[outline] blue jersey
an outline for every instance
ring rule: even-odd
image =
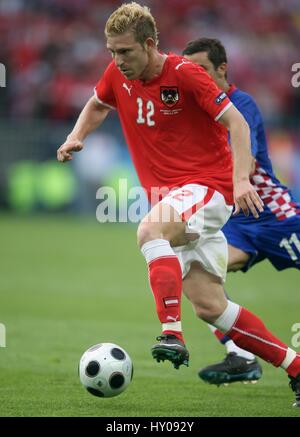
[[[250,255],[250,259],[247,265],[243,270],[245,271],[252,265],[266,258],[279,270],[289,267],[300,268],[300,206],[296,202],[288,188],[282,184],[275,176],[268,153],[268,148],[262,115],[253,98],[248,94],[231,85],[227,94],[238,110],[242,113],[250,128],[252,154],[255,159],[255,172],[251,177],[251,181],[264,203],[264,210],[256,220],[251,214],[247,217],[242,213],[231,217],[222,229],[229,244],[242,250]]]
[[[259,220],[268,219],[268,215],[274,215],[278,221],[300,214],[300,209],[288,188],[282,184],[276,177],[273,170],[271,161],[268,152],[268,148],[262,115],[253,98],[248,94],[231,85],[228,95],[231,101],[242,114],[250,127],[252,156],[256,159],[255,173],[251,176],[251,181],[265,205],[264,212],[260,214]],[[244,221],[253,221],[253,217],[246,218],[242,213],[235,218]]]

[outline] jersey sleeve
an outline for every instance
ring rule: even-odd
[[[232,104],[226,93],[219,89],[213,80],[204,69],[192,63],[184,63],[178,70],[178,74],[181,82],[186,90],[192,93],[197,102],[201,107],[204,110],[215,120],[219,120],[220,118]]]
[[[116,109],[117,105],[112,84],[113,72],[114,64],[112,61],[109,65],[100,79],[96,85],[94,89],[94,94],[98,102],[107,107],[111,109]]]

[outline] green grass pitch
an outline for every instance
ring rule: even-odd
[[[0,322],[6,325],[7,347],[0,348],[0,416],[97,416],[121,417],[160,416],[165,417],[208,416],[300,416],[300,410],[290,407],[295,397],[288,387],[286,373],[263,362],[264,378],[255,385],[234,384],[228,387],[209,386],[198,379],[197,372],[199,368],[223,358],[225,350],[215,340],[204,323],[196,318],[189,303],[183,298],[182,317],[186,340],[191,355],[189,368],[173,369],[170,363],[155,363],[150,354],[150,349],[160,331],[160,325],[156,317],[153,297],[149,288],[145,262],[136,246],[135,226],[99,224],[94,220],[88,221],[78,218],[56,217],[17,218],[13,216],[0,216],[1,246],[0,278],[1,284]],[[247,274],[229,274],[226,289],[234,300],[261,316],[267,325],[284,341],[291,345],[292,325],[300,321],[299,307],[300,299],[299,272],[292,269],[279,273],[266,262],[254,268]],[[88,347],[99,342],[114,342],[125,348],[132,357],[134,364],[134,378],[127,390],[119,396],[109,399],[96,398],[87,393],[81,385],[77,373],[78,362],[81,355]]]

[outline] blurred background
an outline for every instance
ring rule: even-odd
[[[0,0],[0,62],[6,66],[6,87],[0,88],[0,209],[28,213],[39,211],[72,212],[94,214],[97,206],[96,191],[101,185],[117,185],[118,177],[127,177],[132,185],[136,183],[135,173],[131,166],[116,114],[111,114],[101,129],[89,137],[84,153],[76,155],[72,165],[60,166],[55,162],[57,149],[71,129],[82,107],[93,92],[93,88],[110,60],[110,56],[106,49],[103,30],[107,19],[113,10],[123,2],[115,0]],[[300,0],[231,0],[227,2],[220,0],[145,0],[156,19],[160,35],[160,49],[180,53],[188,41],[201,36],[218,37],[225,44],[229,59],[229,80],[256,98],[265,118],[271,154],[278,177],[291,187],[296,197],[300,200],[300,89],[292,86],[292,65],[300,61],[299,43],[300,37]]]

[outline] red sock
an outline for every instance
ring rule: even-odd
[[[226,341],[225,342],[231,339],[229,338],[225,335],[220,330],[216,329],[213,333],[219,341],[223,344],[224,344],[224,340],[226,339]]]
[[[182,332],[180,331],[165,330],[164,329],[163,334],[170,334],[175,336],[183,343],[185,343]]]
[[[148,267],[149,269],[149,278],[152,291],[155,299],[157,312],[160,322],[165,323],[179,322],[181,317],[181,305],[182,283],[182,273],[180,264],[177,256],[164,256],[155,259],[149,263]],[[169,333],[177,336],[182,341],[183,341],[181,332],[166,330],[162,333],[166,334]]]
[[[278,367],[282,364],[287,354],[288,346],[282,342],[277,338],[268,330],[260,319],[246,309],[241,307],[240,313],[232,328],[226,333],[239,347],[247,350]],[[295,376],[295,374],[300,373],[300,359],[298,364],[297,362],[291,370],[292,374],[287,368],[286,370],[291,376]]]
[[[293,377],[298,377],[296,376],[300,375],[300,356],[298,353],[290,365],[285,369],[288,374]]]

